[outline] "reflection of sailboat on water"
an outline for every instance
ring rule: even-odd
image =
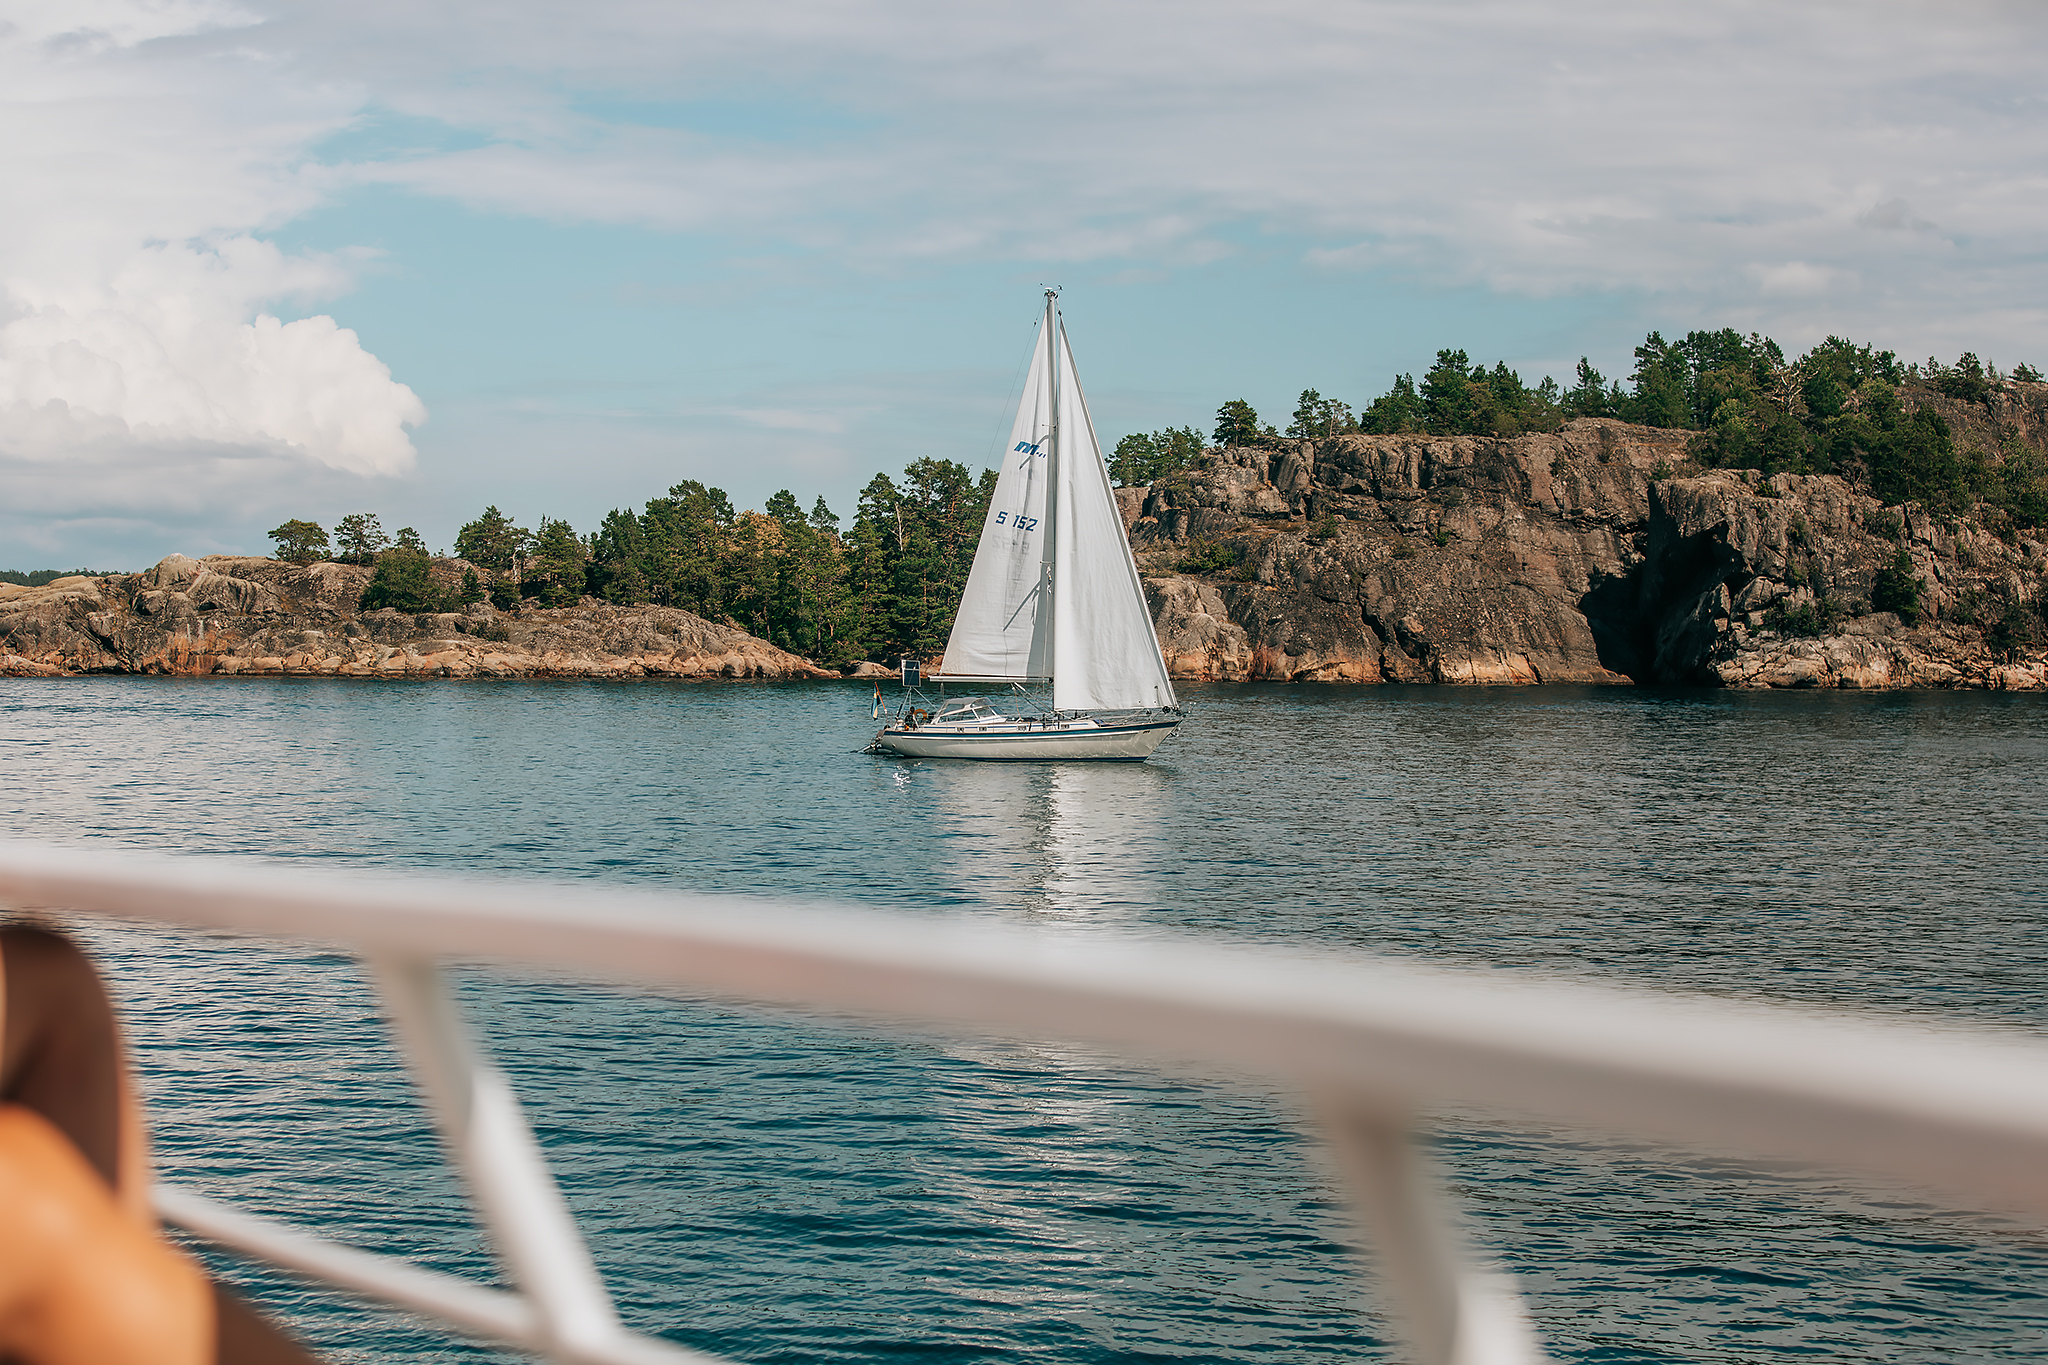
[[[1172,768],[1154,764],[1153,763],[929,764],[910,774],[920,795],[916,821],[939,836],[952,855],[932,873],[943,893],[1031,924],[1144,929],[1155,926],[1160,908],[1174,902],[1184,853],[1168,813],[1176,807],[1179,776]]]
[[[1175,775],[1159,766],[1089,766],[1052,768],[1040,854],[1042,870],[1039,918],[1105,927],[1127,923],[1136,928],[1150,923],[1157,907],[1171,902],[1175,850],[1167,846],[1167,827],[1161,816],[1174,800]]]
[[[1051,710],[1006,715],[982,698],[958,700],[930,715],[916,708],[893,720],[876,735],[876,749],[910,756],[1009,759],[1145,759],[1182,720],[1150,618],[1102,454],[1092,428],[1052,291],[1048,290],[1044,326],[966,587],[936,681],[1024,686],[1051,684]]]

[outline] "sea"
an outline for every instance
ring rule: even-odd
[[[1188,685],[1185,728],[1146,764],[986,764],[870,757],[872,691],[857,684],[104,678],[0,681],[0,831],[75,847],[227,856],[313,869],[341,884],[358,869],[414,869],[854,903],[903,913],[1409,961],[2048,1033],[2048,698],[2005,694]],[[1395,1358],[1386,1314],[1299,1096],[1238,1076],[1163,1072],[1060,1043],[916,1031],[468,966],[459,993],[490,1050],[511,1076],[629,1325],[735,1361],[843,1365],[936,1361],[1312,1363]],[[2048,1236],[2038,1227],[1860,1180],[1458,1114],[1433,1121],[1428,1145],[1472,1241],[1517,1279],[1552,1357],[1581,1362],[2015,1362],[2048,1354]],[[165,1178],[424,1266],[501,1282],[353,960],[331,949],[77,919],[126,1018]],[[211,1251],[211,1263],[337,1363],[513,1359]]]

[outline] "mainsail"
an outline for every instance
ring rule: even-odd
[[[1064,330],[1049,294],[1045,321],[963,598],[937,678],[943,681],[1053,682],[1053,705],[1060,712],[1177,707]]]

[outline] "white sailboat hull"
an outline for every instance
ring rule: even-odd
[[[1163,720],[1105,724],[1083,720],[1014,728],[958,729],[940,726],[909,728],[893,725],[876,734],[876,748],[909,757],[991,760],[1141,760],[1149,756],[1179,725],[1179,718]]]

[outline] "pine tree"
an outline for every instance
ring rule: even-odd
[[[516,525],[494,505],[487,507],[478,519],[464,525],[458,532],[455,543],[457,556],[499,574],[511,572],[530,546],[532,535]]]
[[[376,555],[392,543],[382,530],[376,514],[359,513],[346,515],[340,520],[335,536],[335,541],[344,562],[360,565],[375,563]]]
[[[1420,387],[1421,415],[1425,430],[1434,435],[1466,434],[1472,431],[1479,402],[1474,392],[1469,357],[1465,351],[1444,349],[1437,352],[1436,362],[1425,375]]]
[[[292,519],[267,533],[276,545],[278,559],[302,565],[314,562],[329,553],[328,534],[319,524],[304,520]]]
[[[851,597],[846,645],[862,657],[884,660],[901,653],[903,646],[894,633],[896,560],[901,550],[900,492],[886,474],[878,473],[863,489],[858,502],[854,524],[846,540],[847,587]]]
[[[1421,403],[1411,373],[1396,374],[1388,393],[1375,399],[1360,416],[1358,424],[1362,431],[1378,434],[1396,434],[1422,431]]]
[[[586,591],[586,571],[587,549],[566,521],[543,517],[535,537],[530,565],[531,573],[543,583],[540,595],[545,606],[555,607],[574,605]]]
[[[1256,410],[1244,399],[1228,401],[1218,410],[1213,440],[1217,446],[1225,447],[1255,443],[1263,435]]]

